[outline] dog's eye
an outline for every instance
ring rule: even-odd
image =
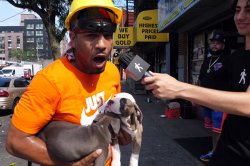
[[[127,104],[126,103],[126,99],[125,98],[121,98],[120,100],[120,104],[123,105]]]
[[[121,100],[120,98],[120,108],[123,109],[124,109],[124,108],[126,105],[126,99],[122,98]]]

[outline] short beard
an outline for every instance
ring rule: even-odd
[[[214,51],[210,49],[209,52],[212,56],[213,55],[218,56],[223,54],[224,50],[220,50]]]

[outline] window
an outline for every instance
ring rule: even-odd
[[[8,48],[11,49],[12,48],[12,44],[11,41],[8,41]]]
[[[43,31],[36,31],[36,36],[43,36]]]
[[[37,43],[43,43],[43,39],[44,38],[40,37],[36,39]]]
[[[20,48],[20,36],[16,36],[16,41],[17,39],[16,43],[17,41],[17,48]]]
[[[34,24],[27,24],[26,27],[26,29],[34,29]]]
[[[5,49],[5,44],[3,43],[0,44],[0,49]]]
[[[11,41],[11,36],[8,36],[8,41]]]
[[[4,37],[0,37],[0,43],[4,43]]]
[[[27,31],[27,36],[34,36],[34,31]]]
[[[43,49],[43,44],[41,44],[37,43],[37,45],[36,49]]]
[[[27,43],[33,43],[34,42],[34,38],[29,37],[28,39],[27,37]]]
[[[29,83],[27,80],[19,78],[20,79],[16,79],[14,82],[14,86],[17,87],[26,87],[30,84]]]
[[[11,79],[9,78],[3,78],[1,79],[0,80],[0,87],[9,87],[9,86]]]
[[[43,29],[43,24],[36,24],[36,29]]]

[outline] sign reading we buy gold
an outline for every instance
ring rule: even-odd
[[[113,39],[114,37],[114,42],[113,44],[114,48],[126,48],[134,46],[134,38],[133,27],[118,27],[115,33],[114,34]]]
[[[154,10],[147,10],[140,13],[139,14],[136,20],[136,24],[132,27],[118,27],[116,31],[113,36],[114,41],[113,44],[114,48],[127,48],[132,47],[138,42],[168,42],[169,40],[169,34],[167,33],[159,33],[158,30],[158,10],[156,9]]]

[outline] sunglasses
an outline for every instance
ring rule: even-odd
[[[77,18],[71,25],[71,30],[75,32],[79,32],[84,33],[82,32],[99,33],[113,33],[116,31],[116,27],[115,20],[117,16],[114,12],[108,9],[94,7],[92,8],[85,9],[82,11],[78,13]]]
[[[74,29],[73,31],[76,33],[86,33],[84,32],[93,33],[102,33],[113,34],[116,30],[116,24],[109,21],[102,20],[104,19],[100,20],[96,19],[98,20],[85,21],[87,20],[79,20],[77,21],[77,25]]]

